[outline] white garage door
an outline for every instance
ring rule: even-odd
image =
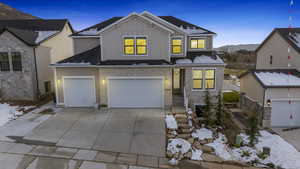
[[[141,107],[163,107],[163,82],[162,78],[126,78],[128,79],[120,78],[110,78],[108,86],[108,107],[130,107],[134,108]]]
[[[293,100],[289,105],[289,101],[287,100],[272,100],[272,105],[271,122],[271,126],[276,127],[283,127],[296,126],[300,126],[300,101],[298,100]]]
[[[65,106],[68,107],[92,107],[96,103],[95,90],[95,82],[93,77],[64,77],[64,96]]]

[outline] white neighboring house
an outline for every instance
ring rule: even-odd
[[[257,58],[256,70],[252,70],[240,76],[241,84],[241,91],[243,94],[241,100],[241,106],[246,109],[250,110],[257,111],[263,126],[272,127],[289,127],[300,126],[300,46],[300,28],[276,28],[271,33],[256,50]]]

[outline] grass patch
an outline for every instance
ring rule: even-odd
[[[233,75],[237,76],[237,77],[246,72],[248,70],[246,69],[235,69],[225,68],[224,73],[224,74]]]
[[[238,92],[234,91],[230,92],[224,92],[223,95],[223,101],[226,103],[235,103],[239,102],[240,94]]]

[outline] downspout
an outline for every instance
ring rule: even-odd
[[[266,89],[264,86],[263,99],[263,104],[262,102],[263,111],[261,119],[261,126],[263,126],[263,122],[264,118],[263,118],[265,113],[264,109],[265,111],[265,99],[266,93]]]
[[[39,88],[39,86],[38,74],[37,65],[36,52],[35,48],[36,50],[36,47],[33,47],[34,57],[34,62],[35,68],[36,78],[37,86],[36,84],[37,89],[36,87],[37,94],[37,98],[38,98],[40,93]]]

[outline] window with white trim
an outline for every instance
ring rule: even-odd
[[[172,38],[171,43],[171,53],[174,54],[181,54],[182,52],[182,38]]]
[[[124,45],[124,54],[127,55],[147,55],[147,38],[145,37],[124,37],[123,43]]]
[[[204,89],[214,89],[215,87],[215,69],[193,69],[192,74],[193,72],[193,89],[197,90]]]
[[[205,39],[199,38],[191,38],[190,43],[190,48],[193,49],[204,49],[205,47]]]

